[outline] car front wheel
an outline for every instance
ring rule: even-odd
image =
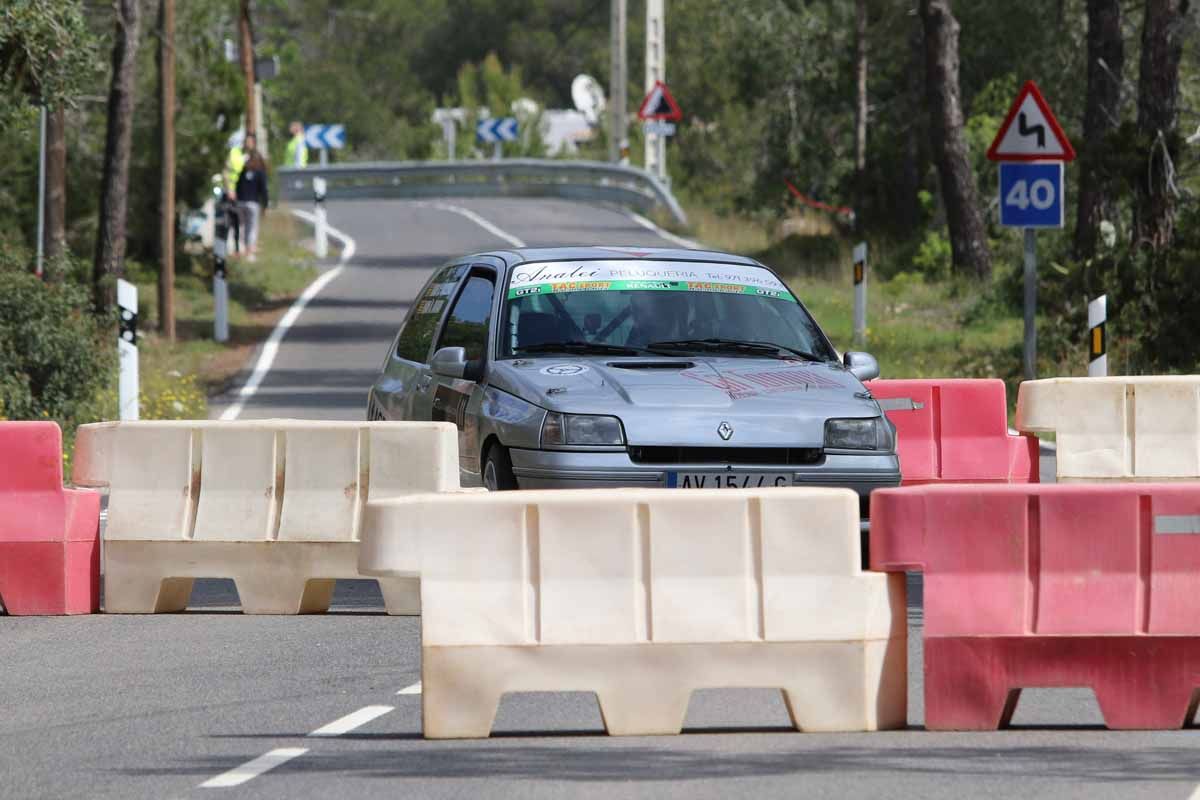
[[[502,491],[518,489],[511,462],[507,449],[497,443],[493,443],[487,452],[483,470],[483,482],[488,491]]]

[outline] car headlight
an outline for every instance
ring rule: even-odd
[[[825,425],[825,448],[832,449],[891,451],[894,446],[893,432],[891,426],[881,417],[856,419],[828,419]]]
[[[541,440],[542,446],[582,445],[605,446],[618,446],[626,444],[621,423],[617,417],[596,415],[579,415],[548,412],[542,425]]]

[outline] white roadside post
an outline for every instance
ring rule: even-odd
[[[855,343],[861,346],[865,344],[867,325],[867,258],[868,250],[866,242],[862,242],[854,246],[853,253],[854,310],[853,332]]]
[[[318,258],[326,258],[328,254],[328,231],[326,211],[324,202],[327,190],[327,183],[324,178],[316,177],[312,181],[314,198],[314,215],[315,253]]]
[[[228,312],[228,292],[226,267],[228,226],[224,221],[223,213],[214,227],[213,254],[214,258],[213,286],[214,304],[214,341],[223,343],[229,339]]]
[[[1088,303],[1089,353],[1088,377],[1107,377],[1107,336],[1106,332],[1107,302],[1107,295],[1102,295]]]
[[[119,313],[119,337],[118,341],[119,359],[119,385],[118,400],[120,421],[135,421],[139,419],[139,387],[137,334],[138,312],[138,291],[135,285],[123,279],[117,279],[117,302]]]

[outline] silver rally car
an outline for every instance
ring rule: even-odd
[[[850,487],[860,493],[864,518],[869,491],[901,482],[893,427],[862,383],[879,373],[874,357],[849,351],[842,359],[803,305],[771,270],[752,259],[716,252],[675,249],[590,247],[499,251],[466,256],[437,270],[412,305],[369,393],[367,415],[374,420],[444,420],[458,426],[462,485],[501,489],[612,487],[714,488],[809,485]]]

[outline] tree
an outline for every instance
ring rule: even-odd
[[[1087,94],[1083,125],[1083,143],[1080,162],[1080,178],[1074,248],[1076,258],[1086,259],[1095,253],[1100,221],[1115,217],[1109,182],[1101,173],[1101,161],[1106,148],[1106,139],[1119,126],[1121,89],[1124,61],[1124,45],[1122,37],[1120,0],[1087,0]]]
[[[867,91],[868,63],[867,40],[867,0],[856,0],[855,57],[855,84],[856,92],[855,115],[855,209],[858,214],[863,214],[866,190],[865,183],[868,102]]]
[[[160,0],[159,15],[159,51],[158,55],[160,140],[161,150],[160,173],[160,219],[158,297],[158,329],[172,343],[175,339],[174,290],[175,260],[175,6],[174,0]]]
[[[1137,181],[1134,242],[1159,253],[1169,249],[1173,235],[1176,189],[1174,185],[1173,159],[1178,150],[1177,123],[1178,116],[1179,68],[1182,52],[1184,26],[1190,0],[1146,0],[1144,8],[1141,58],[1139,72],[1137,128],[1142,141],[1149,146],[1144,176]]]
[[[245,129],[246,133],[256,133],[257,115],[255,104],[255,87],[254,43],[250,4],[250,0],[240,0],[239,20],[239,41],[240,61],[245,81],[246,103],[246,112]]]
[[[920,8],[925,40],[926,86],[933,150],[940,178],[951,243],[953,265],[956,271],[969,273],[981,279],[991,276],[991,259],[978,200],[978,194],[963,132],[963,115],[959,87],[959,25],[949,8],[949,0],[921,0]]]
[[[136,64],[139,30],[139,0],[114,0],[115,31],[112,55],[112,74],[109,94],[99,217],[93,271],[93,303],[98,313],[107,313],[114,303],[115,288],[114,279],[123,275],[126,241],[127,194],[132,131]]]
[[[54,260],[66,254],[66,117],[64,108],[60,106],[48,112],[47,119],[46,156],[46,195],[44,245],[47,258]]]

